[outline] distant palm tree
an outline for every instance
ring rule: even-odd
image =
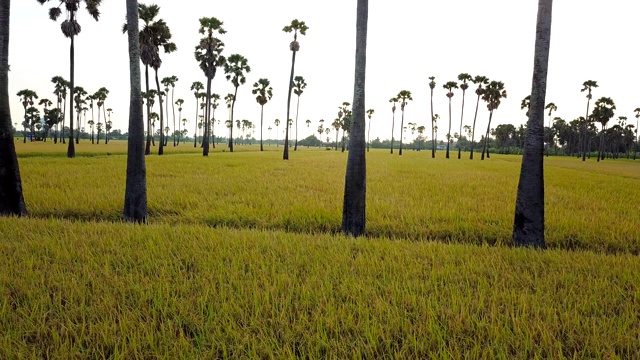
[[[429,77],[430,83],[429,81],[430,93],[430,98],[432,126],[432,158],[435,158],[436,150],[436,141],[434,125],[433,99],[433,92],[436,85],[434,76],[430,76],[432,77]]]
[[[197,147],[197,122],[199,109],[198,106],[199,101],[201,92],[204,88],[204,86],[201,82],[197,81],[192,83],[190,90],[194,91],[194,95],[196,99],[196,119],[195,124],[196,122],[194,133],[194,148]]]
[[[472,76],[466,73],[462,73],[458,75],[458,79],[461,83],[459,88],[462,89],[462,102],[461,117],[460,128],[459,132],[461,138],[462,135],[463,121],[464,116],[465,96],[466,91],[469,87],[468,82],[473,80]],[[461,147],[458,143],[458,159],[461,159]]]
[[[86,103],[85,98],[88,94],[80,85],[75,88],[75,94],[74,98],[77,117],[77,125],[75,137],[75,143],[78,144],[79,140],[81,114],[83,106]],[[107,91],[104,87],[103,89],[108,93],[108,89]],[[106,100],[106,94],[105,97]]]
[[[375,112],[374,109],[368,109],[366,112],[367,116],[369,120],[369,123],[367,137],[367,152],[369,152],[370,148],[370,138],[371,120],[372,116],[374,113]]]
[[[303,93],[305,88],[306,88],[307,84],[302,76],[295,76],[294,81],[294,87],[293,91],[296,96],[297,94],[297,103],[295,123],[296,129],[295,140],[294,151],[297,151],[298,135],[298,119],[299,107],[300,97]]]
[[[264,78],[260,78],[257,82],[253,84],[252,94],[257,95],[256,98],[257,103],[261,106],[260,134],[260,151],[264,151],[263,146],[263,109],[265,104],[271,99],[273,95],[272,90],[273,90],[268,79]],[[306,121],[310,122],[309,120]]]
[[[432,140],[434,144],[437,144],[437,131],[438,129],[437,122],[440,118],[441,117],[437,114],[435,114],[432,119],[433,138],[432,139],[434,140]]]
[[[302,21],[295,19],[290,24],[284,27],[283,31],[287,33],[294,32],[294,38],[290,45],[290,49],[292,52],[292,61],[288,92],[287,105],[287,114],[286,119],[290,119],[290,111],[291,95],[294,84],[294,73],[296,53],[299,51],[300,47],[297,37],[298,33],[302,35],[306,35],[306,31],[310,28]],[[285,134],[283,160],[288,160],[289,156],[288,146],[289,132],[289,127],[285,126]]]
[[[210,121],[209,125],[210,127],[211,128],[206,131],[211,132],[211,139],[212,137],[211,144],[214,149],[215,147],[215,135],[214,128],[213,124],[215,123],[215,111],[218,107],[219,105],[220,95],[216,93],[212,93],[214,94],[211,94],[211,107],[213,110]]]
[[[178,124],[178,130],[177,134],[178,136],[176,145],[179,145],[181,138],[182,131],[181,130],[181,123],[180,118],[181,120],[182,105],[184,104],[184,100],[181,98],[180,98],[173,103],[178,106],[179,115],[178,118],[179,119]]]
[[[27,119],[28,115],[27,114],[27,108],[34,105],[34,100],[39,98],[35,91],[28,89],[24,89],[15,94],[20,97],[21,102],[24,108],[24,119],[23,126],[24,130],[23,135],[23,143],[26,143],[26,133],[29,122]]]
[[[593,111],[591,115],[593,119],[601,124],[600,139],[600,144],[598,150],[598,156],[597,161],[604,160],[605,150],[605,132],[606,126],[608,122],[614,115],[614,110],[616,110],[615,104],[611,98],[607,97],[602,97],[595,102]]]
[[[474,160],[473,159],[474,139],[477,116],[479,106],[479,102],[482,96],[486,91],[483,85],[488,85],[489,81],[487,77],[483,76],[475,76],[472,82],[479,86],[475,91],[477,98],[477,102],[476,107],[473,124],[472,126],[471,143],[470,160]]]
[[[201,69],[207,78],[205,107],[206,107],[204,118],[203,155],[208,157],[209,149],[209,133],[211,116],[209,114],[211,103],[211,84],[216,74],[217,68],[226,65],[226,58],[221,54],[224,48],[224,44],[221,40],[214,36],[215,32],[222,35],[227,32],[222,28],[223,22],[214,17],[204,17],[199,19],[200,23],[199,33],[205,35],[196,47],[195,57],[199,64]]]
[[[308,130],[310,129],[311,121],[310,119],[307,119],[305,122],[307,126]],[[309,143],[307,143],[307,147],[309,148],[310,147]],[[314,134],[312,133],[309,135],[311,136]]]
[[[403,149],[402,132],[404,121],[405,106],[407,105],[409,101],[413,100],[412,97],[411,92],[407,90],[401,90],[396,97],[397,97],[400,103],[401,110],[402,112],[401,125],[400,130],[401,128],[400,146],[399,151],[399,155],[402,155]]]
[[[169,77],[164,77],[161,82],[165,88],[165,92],[168,99],[169,87],[171,87],[171,98],[173,126],[174,131],[173,136],[173,147],[177,146],[176,139],[175,117],[174,96],[174,91],[176,83],[179,80],[177,76],[174,75]],[[167,114],[167,118],[169,112],[168,107],[169,105],[169,101],[167,101],[166,107]],[[165,139],[165,145],[167,142]]]
[[[638,136],[638,130],[640,123],[640,107],[634,110],[636,119],[637,119],[637,122],[635,130],[635,134],[634,141],[635,139],[634,153],[633,160],[636,160],[636,156],[638,145],[639,141],[640,143],[640,139]]]
[[[49,18],[55,22],[62,13],[61,7],[64,3],[67,14],[66,18],[61,25],[61,29],[66,38],[70,38],[70,79],[69,86],[71,99],[74,99],[75,84],[74,67],[75,69],[74,44],[74,39],[81,31],[81,27],[76,18],[81,3],[84,3],[89,14],[98,22],[100,12],[98,8],[101,4],[101,0],[54,0],[60,4],[49,9]],[[70,134],[67,153],[67,157],[71,158],[75,157],[75,150],[73,138],[74,134],[73,111],[74,106],[72,100],[69,108]],[[37,0],[41,5],[51,0]]]
[[[583,83],[583,87],[581,90],[581,92],[587,91],[587,108],[586,112],[585,119],[589,119],[589,105],[592,98],[592,89],[598,87],[597,82],[598,81],[588,80]],[[587,121],[585,121],[583,125],[582,138],[582,161],[586,161],[586,153],[590,150],[588,149],[587,132]]]
[[[493,112],[495,110],[499,107],[502,99],[507,97],[507,93],[504,87],[504,83],[499,81],[491,81],[485,90],[486,90],[482,98],[487,104],[487,107],[490,113],[490,115],[486,133],[485,136],[485,140],[481,160],[484,160],[485,154],[486,153],[487,158],[490,158],[487,146],[488,144],[488,138],[490,134],[490,128]]]
[[[8,53],[9,49],[10,19],[10,1],[0,1],[0,104],[2,104],[0,111],[0,215],[5,216],[28,216],[22,190],[22,185],[17,157],[15,150],[15,146],[10,107],[9,92],[9,57]]]
[[[392,110],[392,125],[391,144],[391,148],[390,153],[393,154],[394,133],[394,132],[396,104],[398,101],[399,100],[395,97],[394,97],[389,100],[390,103],[393,103]]]
[[[38,104],[43,106],[43,111],[45,119],[47,119],[48,119],[49,106],[53,104],[49,99],[43,98],[38,102]],[[49,130],[50,125],[45,120],[45,124],[47,125],[45,129],[44,140],[46,143],[48,132],[48,128]]]
[[[458,84],[454,81],[449,81],[443,85],[443,88],[447,90],[448,91],[446,95],[449,100],[449,127],[447,135],[447,137],[446,158],[449,159],[449,154],[451,138],[451,125],[452,121],[451,108],[451,100],[454,95],[453,90],[458,88]]]
[[[62,116],[62,130],[61,137],[63,144],[66,143],[64,136],[64,123],[65,125],[64,109],[66,109],[66,104],[67,90],[69,86],[69,82],[60,76],[55,76],[50,80],[55,85],[54,94],[57,98],[57,106]],[[56,130],[54,134],[54,143],[57,143],[58,139],[58,122],[56,125]]]
[[[545,109],[550,110],[548,111],[549,121],[549,125],[548,125],[550,137],[549,139],[549,143],[545,152],[547,157],[549,156],[549,151],[548,147],[553,145],[554,139],[553,140],[552,125],[552,112],[557,111],[557,106],[552,102],[551,102],[545,106]]]
[[[277,129],[279,129],[280,121],[279,119],[275,119],[274,123],[276,127],[276,141],[277,147],[279,146],[278,139],[279,130]]]
[[[231,119],[233,119],[234,109],[237,98],[237,91],[239,86],[245,84],[246,80],[245,74],[250,73],[251,69],[246,58],[239,54],[233,54],[228,57],[226,62],[224,65],[224,70],[226,75],[226,79],[232,83],[235,89],[231,107]],[[229,143],[229,148],[230,152],[233,152],[233,131],[231,127]]]

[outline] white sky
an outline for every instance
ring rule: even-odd
[[[448,120],[448,104],[442,84],[465,72],[505,82],[508,96],[494,115],[492,127],[502,123],[520,124],[526,122],[524,111],[520,110],[520,100],[530,93],[537,7],[536,0],[467,0],[425,1],[405,0],[387,1],[371,0],[369,6],[366,107],[375,109],[370,138],[391,138],[391,106],[387,101],[403,89],[411,91],[414,99],[406,108],[405,121],[425,125],[430,137],[429,76],[435,76],[437,84],[434,94],[434,112],[440,114],[439,138],[444,138]],[[235,119],[248,119],[259,126],[260,108],[251,92],[253,82],[263,77],[269,78],[274,89],[274,97],[265,107],[265,131],[276,117],[283,121],[286,116],[286,97],[291,57],[289,46],[292,36],[281,31],[294,18],[305,21],[310,28],[299,40],[301,48],[297,55],[296,74],[303,76],[309,84],[300,101],[300,139],[308,135],[304,121],[310,118],[314,134],[320,118],[331,124],[342,101],[352,102],[354,73],[356,1],[262,0],[209,1],[193,0],[157,0],[161,17],[168,23],[178,48],[176,53],[162,55],[163,64],[159,71],[160,78],[177,75],[176,97],[185,99],[183,114],[193,128],[195,100],[189,89],[193,81],[206,81],[192,54],[200,37],[198,17],[213,16],[223,21],[227,34],[220,36],[226,45],[224,55],[239,53],[247,57],[252,70],[247,76],[247,83],[239,88]],[[636,18],[640,10],[640,3],[628,0],[555,0],[547,97],[559,107],[556,115],[568,121],[585,114],[585,94],[580,92],[584,80],[596,80],[600,87],[594,91],[594,98],[609,96],[617,103],[616,117],[624,114],[635,122],[633,109],[640,106],[640,91],[634,80],[640,79],[639,54],[634,43],[640,36]],[[69,80],[69,40],[60,32],[60,23],[49,20],[47,11],[57,0],[43,6],[34,0],[13,0],[11,9],[10,72],[10,94],[13,123],[22,123],[23,109],[15,93],[24,88],[35,90],[39,96],[54,100],[52,78],[58,74]],[[103,86],[111,90],[105,106],[113,108],[113,126],[127,132],[129,84],[127,37],[120,32],[126,15],[125,0],[102,2],[100,22],[95,22],[83,8],[78,18],[83,30],[75,41],[75,82],[91,93]],[[213,82],[212,91],[223,96],[234,90],[220,69]],[[472,124],[475,102],[474,85],[467,92],[464,124]],[[462,96],[459,89],[453,98],[452,133],[458,131]],[[481,102],[476,131],[484,131],[488,117],[486,106]],[[215,117],[227,119],[226,106],[221,106]],[[295,98],[293,94],[292,114],[295,118]],[[400,135],[397,121],[395,137]]]

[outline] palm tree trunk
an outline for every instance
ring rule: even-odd
[[[151,152],[151,145],[153,137],[151,122],[151,107],[149,103],[148,99],[146,100],[147,114],[147,134],[145,150],[145,155],[149,155]],[[145,81],[146,89],[145,87],[146,94],[149,94],[149,82],[148,65],[145,65]]]
[[[260,134],[260,151],[264,151],[263,148],[263,109],[264,105],[261,105],[261,117]]]
[[[449,98],[449,127],[447,136],[447,140],[446,157],[448,159],[450,158],[449,153],[450,148],[450,144],[451,134],[450,136],[451,130],[452,119],[451,110],[451,98]]]
[[[538,10],[533,75],[529,117],[517,194],[512,240],[512,244],[516,246],[528,246],[540,248],[545,248],[544,227],[544,156],[544,109],[545,103],[552,14],[552,0],[538,0]]]
[[[587,140],[587,122],[589,118],[588,116],[589,114],[589,110],[590,98],[588,98],[587,107],[584,124],[583,127],[583,144],[582,161],[586,161],[586,152],[589,151],[590,153],[590,148],[591,147],[586,145],[590,144],[590,140],[588,143]]]
[[[487,129],[484,140],[483,151],[482,150],[481,160],[484,160],[485,156],[485,153],[487,153],[487,159],[488,157],[488,151],[487,147],[488,143],[488,139],[490,130],[490,125],[492,118],[493,110],[491,110]]]
[[[349,131],[350,135],[350,142],[345,181],[343,204],[342,231],[346,234],[354,236],[361,236],[365,235],[366,211],[366,167],[365,144],[365,96],[366,52],[368,9],[368,0],[358,0],[357,5],[356,56],[354,87],[353,112]]]
[[[287,106],[287,115],[285,121],[285,134],[284,145],[283,160],[288,160],[289,158],[288,144],[289,136],[289,122],[290,111],[291,95],[293,87],[294,71],[295,63],[296,51],[292,51],[292,62],[290,76],[288,93]]]
[[[369,122],[367,138],[367,152],[371,151],[370,150],[370,132],[371,118],[369,118]]]
[[[207,83],[205,103],[203,127],[203,156],[208,156],[209,152],[209,116],[211,96],[211,87],[212,79],[207,76]]]
[[[71,99],[69,108],[70,110],[69,117],[70,125],[69,138],[69,142],[67,152],[67,158],[75,158],[75,148],[73,138],[74,134],[73,111],[73,103],[75,87],[74,82],[74,37],[73,35],[69,38],[71,39],[70,50],[70,99]],[[71,12],[71,20],[74,16],[74,12]]]
[[[434,125],[433,103],[433,89],[431,89],[430,93],[430,106],[431,112],[432,142],[432,158],[435,158],[436,152],[436,143]]]
[[[235,87],[234,97],[232,102],[231,111],[231,117],[232,121],[230,129],[230,133],[229,146],[230,152],[233,152],[233,120],[234,110],[237,94],[238,87]]]
[[[140,55],[138,21],[138,9],[137,0],[126,0],[127,14],[129,54],[130,82],[130,103],[128,148],[124,207],[123,214],[124,220],[129,222],[146,223],[147,213],[146,168],[145,162],[144,139],[144,118],[140,85]]]
[[[296,118],[295,123],[296,129],[295,140],[294,151],[297,151],[298,137],[298,121],[299,107],[299,103],[300,95],[298,95],[297,100]]]
[[[215,131],[214,133],[215,125],[215,108],[213,108],[210,122],[209,127],[209,131],[211,134],[210,143],[213,149],[214,148],[215,150]]]
[[[403,130],[404,114],[404,109],[402,109],[401,123],[400,132],[400,140],[399,155],[402,155],[403,151],[403,137],[402,139],[403,134]]]
[[[463,90],[462,99],[461,119],[460,126],[458,142],[461,138],[462,136],[462,128],[464,115],[465,95],[465,90]],[[458,159],[461,159],[461,148],[459,141],[458,143]]]
[[[15,150],[15,146],[13,137],[9,102],[9,87],[8,76],[9,68],[8,55],[9,51],[10,5],[10,0],[1,0],[0,3],[0,215],[8,215],[27,216],[27,211],[23,196],[21,180],[18,161]]]
[[[62,117],[62,128],[60,136],[60,138],[63,144],[66,144],[66,140],[64,135],[65,133],[65,129],[66,113],[65,116]],[[63,102],[63,109],[66,109],[66,97],[65,95]],[[26,109],[25,110],[26,112]]]
[[[477,116],[479,105],[480,95],[478,95],[477,102],[472,129],[471,149],[470,154],[470,160],[473,160],[473,151],[474,141],[475,131]]]
[[[391,145],[390,154],[393,154],[393,150],[394,136],[394,129],[395,115],[395,111],[393,111],[392,114],[392,128]]]
[[[199,99],[196,95],[196,116],[195,120],[194,139],[194,148],[198,147],[197,146],[198,127],[198,101]]]
[[[154,68],[155,74],[155,79],[158,93],[160,118],[160,139],[159,146],[158,155],[163,155],[164,151],[164,127],[163,106],[163,102],[160,88],[160,84],[158,76],[158,69]]]

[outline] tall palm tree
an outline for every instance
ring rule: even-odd
[[[457,82],[453,81],[449,81],[443,85],[443,88],[447,90],[447,94],[446,95],[449,100],[449,126],[447,135],[447,139],[446,158],[449,159],[449,154],[451,138],[451,125],[452,121],[451,106],[451,100],[454,95],[453,90],[458,88],[458,86]]]
[[[551,32],[552,0],[538,0],[538,9],[531,100],[531,106],[525,141],[524,151],[518,187],[512,239],[512,244],[516,246],[527,246],[541,248],[545,247],[544,230],[544,172],[543,168],[544,126],[544,107],[546,94],[547,74]],[[500,91],[500,87],[492,82],[487,89],[488,98],[493,100],[496,109],[499,104],[499,98],[503,97]]]
[[[213,124],[215,123],[215,111],[219,105],[219,101],[221,98],[219,94],[215,93],[211,94],[211,109],[213,110],[209,122],[210,129],[206,130],[211,133],[211,144],[214,149],[215,147],[215,136]]]
[[[462,132],[464,115],[465,97],[466,90],[469,88],[468,82],[473,80],[472,76],[467,73],[462,73],[458,75],[458,79],[461,83],[459,88],[462,89],[462,104],[461,115],[460,128],[459,132],[461,138],[462,136]],[[458,143],[458,159],[461,159],[461,147]]]
[[[24,120],[23,125],[24,129],[23,138],[23,143],[26,143],[26,132],[29,122],[27,119],[28,115],[27,114],[27,108],[34,105],[34,100],[39,98],[35,91],[28,89],[24,89],[15,94],[20,97],[21,102],[24,108]],[[10,120],[9,118],[9,122],[11,122]]]
[[[294,73],[296,53],[300,50],[300,45],[297,40],[298,32],[302,35],[306,35],[306,31],[310,28],[302,21],[295,19],[290,24],[284,27],[283,31],[287,33],[294,32],[294,38],[290,45],[290,49],[292,52],[292,62],[289,83],[287,103],[287,114],[286,119],[290,119],[290,111],[291,95],[294,84]],[[289,134],[289,127],[285,126],[285,134],[284,147],[283,160],[288,160],[289,158],[288,144]]]
[[[485,90],[486,90],[482,98],[487,104],[487,107],[490,113],[484,144],[481,160],[484,160],[486,154],[487,158],[490,158],[487,146],[488,144],[488,138],[490,134],[490,128],[493,112],[499,107],[502,98],[507,98],[507,93],[504,87],[504,83],[500,81],[491,81]],[[547,1],[545,0],[539,0],[542,1]]]
[[[191,84],[190,90],[194,91],[194,95],[196,99],[196,122],[195,120],[196,125],[194,133],[194,149],[197,145],[197,130],[198,114],[199,110],[198,105],[200,97],[201,92],[204,88],[204,86],[200,81],[196,81]]]
[[[179,114],[178,119],[179,119],[178,124],[178,129],[177,134],[178,136],[176,145],[179,145],[181,138],[181,133],[182,135],[181,128],[181,123],[180,119],[181,119],[182,106],[184,103],[184,99],[180,98],[173,103],[178,106],[178,110]]]
[[[473,160],[474,138],[478,110],[479,106],[479,102],[481,98],[485,93],[485,89],[482,85],[488,85],[489,81],[487,77],[478,75],[473,78],[472,82],[479,86],[475,91],[477,97],[477,101],[475,113],[472,128],[471,141],[470,160]]]
[[[597,122],[601,123],[600,140],[600,144],[598,150],[598,156],[597,161],[604,160],[605,150],[605,143],[604,145],[605,137],[605,132],[606,126],[608,122],[614,115],[614,110],[616,110],[616,106],[612,99],[608,97],[602,97],[595,102],[593,111],[591,117]]]
[[[295,76],[294,81],[294,87],[293,91],[296,96],[297,94],[297,103],[295,123],[296,130],[295,139],[294,151],[297,151],[298,135],[298,125],[299,103],[300,97],[303,93],[305,88],[306,88],[307,84],[302,76]]]
[[[393,103],[392,110],[392,125],[391,144],[391,148],[390,153],[393,154],[394,133],[395,119],[396,104],[398,101],[397,97],[394,97],[389,100],[390,103]]]
[[[350,141],[345,180],[342,219],[342,232],[348,235],[357,236],[365,235],[366,176],[365,133],[366,124],[365,115],[365,97],[366,51],[368,13],[368,0],[357,0],[356,40],[356,56],[353,105],[349,132],[350,136]]]
[[[63,115],[62,120],[62,129],[61,138],[63,143],[66,143],[64,136],[64,123],[65,125],[64,109],[66,109],[66,104],[67,90],[69,86],[69,82],[60,76],[54,76],[51,80],[55,87],[54,90],[54,94],[57,98],[57,106],[60,110],[60,114]],[[58,135],[57,126],[59,124],[56,124],[56,131],[54,134],[54,143],[57,143],[57,139]]]
[[[224,44],[221,40],[214,36],[216,33],[221,35],[227,32],[222,28],[223,22],[214,17],[204,17],[199,19],[200,24],[199,33],[204,36],[196,47],[195,57],[199,64],[207,79],[205,108],[203,146],[203,156],[208,156],[209,150],[209,133],[211,117],[209,115],[211,104],[211,85],[212,81],[215,77],[218,67],[224,66],[226,62],[226,58],[221,54],[224,48]]]
[[[86,102],[85,98],[89,94],[80,86],[76,86],[75,90],[75,94],[74,98],[77,117],[77,124],[75,138],[75,143],[79,145],[79,139],[81,114],[83,106]],[[108,89],[107,92],[108,94]]]
[[[237,98],[238,86],[245,84],[246,80],[245,74],[250,73],[251,69],[246,58],[239,54],[233,54],[228,57],[227,61],[224,65],[224,70],[226,75],[226,79],[232,83],[235,89],[231,107],[231,119],[233,119],[234,109]],[[233,152],[233,131],[231,127],[229,143],[229,148],[230,152]]]
[[[310,119],[307,119],[305,122],[305,123],[307,126],[308,131],[310,128],[311,123],[312,123]],[[310,145],[308,142],[307,145],[308,149],[310,146]],[[312,133],[309,135],[311,136],[314,134]]]
[[[432,128],[432,158],[435,158],[436,150],[436,143],[435,136],[434,121],[433,100],[433,92],[436,85],[434,76],[430,76],[432,77],[429,77],[430,83],[429,81],[430,93],[430,106],[431,110]]]
[[[367,137],[367,152],[369,152],[370,148],[370,138],[371,120],[372,116],[374,113],[375,112],[374,109],[368,109],[366,112],[367,116],[369,120],[369,123]]]
[[[127,164],[125,194],[123,214],[124,220],[129,222],[146,223],[147,213],[146,171],[144,145],[144,126],[141,89],[140,58],[139,30],[138,21],[137,0],[126,0],[127,12],[128,34],[130,81],[130,101],[129,112]]]
[[[260,134],[260,151],[263,151],[263,109],[265,104],[271,99],[273,95],[269,80],[265,78],[260,78],[257,82],[253,84],[252,94],[257,95],[256,98],[257,103],[261,106]]]
[[[27,216],[27,211],[23,196],[21,179],[18,160],[16,155],[12,129],[9,101],[9,84],[8,80],[9,64],[8,58],[9,46],[10,14],[10,0],[1,0],[0,3],[0,215],[5,216]]]
[[[173,130],[174,130],[173,137],[173,147],[177,146],[176,139],[176,131],[175,124],[176,126],[175,118],[176,120],[175,114],[175,110],[174,93],[176,82],[179,80],[177,76],[173,75],[169,77],[164,77],[161,82],[165,88],[165,92],[167,95],[167,118],[169,112],[168,107],[169,103],[168,99],[169,87],[171,87],[171,102],[172,108]]]
[[[174,43],[169,41],[172,37],[169,27],[161,20],[156,23],[158,26],[158,32],[154,34],[156,36],[152,40],[155,47],[153,60],[151,62],[151,66],[154,70],[155,75],[155,79],[159,104],[160,132],[160,141],[158,151],[158,155],[163,155],[164,151],[164,131],[163,133],[164,125],[163,96],[168,95],[161,91],[158,73],[159,68],[161,67],[162,61],[159,55],[160,53],[159,48],[162,47],[165,53],[168,54],[177,51],[177,47]]]
[[[592,98],[592,89],[598,87],[597,82],[598,81],[588,80],[583,83],[583,87],[580,92],[588,91],[586,96],[587,100],[587,108],[586,112],[585,119],[589,119],[589,109],[590,101]],[[582,138],[582,161],[586,161],[586,154],[588,150],[587,131],[587,121],[585,121],[583,125]]]
[[[402,132],[404,121],[405,106],[407,105],[407,102],[413,100],[412,97],[411,92],[407,90],[401,90],[396,97],[397,97],[400,103],[400,107],[402,112],[401,125],[400,130],[401,128],[400,146],[399,151],[399,155],[402,155],[403,149]]]
[[[69,84],[71,102],[69,109],[69,121],[70,135],[67,153],[67,157],[71,158],[75,157],[75,149],[73,139],[74,126],[73,119],[73,112],[74,104],[73,104],[75,85],[74,67],[75,63],[74,50],[74,39],[81,31],[81,27],[77,20],[77,12],[83,2],[89,14],[98,22],[100,14],[99,7],[101,4],[102,0],[52,0],[60,4],[49,9],[49,18],[55,22],[62,13],[61,8],[63,4],[67,13],[66,19],[61,23],[61,29],[66,38],[70,38],[70,80]],[[42,5],[51,0],[36,0]]]

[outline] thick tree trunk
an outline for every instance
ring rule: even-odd
[[[288,139],[289,141],[289,123],[291,96],[293,87],[294,71],[295,63],[296,51],[292,51],[292,62],[290,76],[288,93],[287,106],[287,115],[285,121],[285,134],[284,145],[283,160],[288,160],[289,158]]]
[[[158,155],[163,155],[164,151],[164,125],[163,102],[160,87],[160,83],[158,77],[158,69],[154,69],[155,71],[155,78],[157,89],[159,102],[160,132],[159,146]]]
[[[529,118],[517,194],[512,241],[512,245],[545,248],[544,227],[544,156],[544,110],[546,94],[548,63],[551,33],[552,11],[552,0],[538,0],[538,9],[533,75]]]
[[[23,196],[19,166],[16,154],[11,121],[8,79],[9,66],[8,55],[9,50],[10,10],[10,0],[0,0],[0,215],[8,215],[27,216],[27,211]]]
[[[346,234],[357,236],[365,235],[366,209],[366,163],[365,140],[365,82],[368,9],[368,0],[358,0],[357,5],[356,51],[353,108],[352,120],[350,126],[350,142],[345,181],[342,224],[342,231]]]
[[[128,36],[130,69],[130,93],[129,130],[125,194],[123,216],[125,221],[141,223],[146,223],[147,215],[146,169],[144,147],[144,123],[141,91],[140,86],[140,54],[138,20],[138,7],[137,0],[126,0],[127,12]]]
[[[70,124],[69,137],[69,142],[67,152],[67,158],[75,158],[75,148],[73,138],[74,134],[73,109],[73,103],[75,87],[74,82],[74,37],[73,35],[69,38],[71,39],[70,52],[70,100],[71,98],[69,109],[70,110],[69,117]],[[73,19],[73,11],[71,16]]]

